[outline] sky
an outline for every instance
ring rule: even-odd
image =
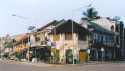
[[[121,20],[125,21],[125,17],[124,19],[125,13],[125,1],[123,0],[0,0],[0,36],[3,36],[7,34],[14,35],[23,33],[28,32],[29,32],[28,29],[29,26],[36,26],[37,28],[41,27],[46,24],[54,20],[68,19],[72,19],[76,21],[79,21],[81,17],[83,17],[82,13],[86,10],[88,5],[91,4],[92,4],[92,6],[96,8],[96,9],[99,13],[99,15],[105,17],[109,17],[120,16],[121,18]]]

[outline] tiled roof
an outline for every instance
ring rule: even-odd
[[[20,41],[25,39],[29,37],[28,36],[27,34],[19,34],[21,35],[17,35],[15,38],[16,41]]]

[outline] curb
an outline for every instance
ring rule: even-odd
[[[17,60],[17,63],[22,64],[31,65],[41,67],[53,67],[64,66],[64,65],[52,64],[39,63],[26,62],[18,62]]]

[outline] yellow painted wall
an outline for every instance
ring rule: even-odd
[[[24,44],[20,44],[14,47],[16,48],[15,49],[14,48],[15,52],[20,52],[24,49],[30,47]]]

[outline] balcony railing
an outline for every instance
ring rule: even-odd
[[[104,41],[92,40],[92,38],[89,42],[89,44],[97,44],[109,46],[114,46],[115,42],[111,41]]]

